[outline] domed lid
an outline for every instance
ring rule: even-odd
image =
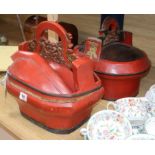
[[[143,52],[137,48],[133,47],[134,46],[129,46],[125,44],[119,43],[111,43],[113,44],[106,45],[102,50],[100,58],[102,59],[111,60],[109,61],[124,62],[133,61],[141,58],[145,56],[144,52]]]
[[[95,71],[100,73],[116,75],[121,75],[138,74],[144,72],[150,68],[150,62],[146,54],[141,50],[132,46],[125,44],[117,42],[118,43],[114,42],[116,43],[111,43],[103,47],[102,50],[99,61],[95,63]]]

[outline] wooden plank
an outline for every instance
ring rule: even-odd
[[[17,51],[18,47],[19,46],[0,46],[0,72],[6,71],[8,67],[12,62],[11,57],[11,55]]]
[[[44,129],[41,128],[29,121],[23,117],[21,115],[19,111],[18,106],[16,100],[12,96],[8,94],[6,99],[5,101],[4,94],[4,90],[5,89],[1,88],[0,99],[1,97],[0,106],[0,125],[1,125],[5,128],[12,134],[16,136],[17,138],[22,139],[76,139],[78,140],[83,139],[80,135],[80,130],[81,128],[86,126],[86,123],[80,128],[70,134],[64,135],[54,134],[49,132]],[[151,85],[155,83],[154,76],[155,72],[155,68],[152,68],[148,76],[142,80],[140,90],[139,96],[144,96],[145,92],[148,90]],[[108,101],[102,100],[100,100],[95,107],[92,113],[93,114],[98,111],[105,109],[106,105]]]
[[[58,41],[58,37],[57,34],[54,34],[56,33],[49,30],[48,32],[48,36],[49,40],[54,41],[52,42],[57,42]],[[58,14],[48,14],[47,17],[48,21],[54,21],[54,22],[58,21]]]
[[[8,133],[3,127],[0,127],[0,140],[17,140],[14,138],[15,137],[11,135],[9,131]]]

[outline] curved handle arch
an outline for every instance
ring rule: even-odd
[[[68,64],[69,62],[67,58],[68,42],[69,42],[68,38],[66,34],[67,34],[63,27],[57,23],[55,22],[47,21],[43,21],[45,22],[40,23],[36,29],[36,41],[39,42],[43,32],[46,30],[50,30],[56,33],[60,39],[62,43],[62,50],[64,51],[62,51],[65,62]],[[40,46],[38,43],[36,50],[37,53],[40,53]]]

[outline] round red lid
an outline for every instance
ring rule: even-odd
[[[100,56],[100,60],[95,62],[95,71],[101,73],[105,74],[118,75],[124,75],[137,74],[142,73],[146,71],[150,68],[150,62],[146,54],[141,50],[132,46],[125,44],[117,42],[118,43],[114,42],[116,43],[111,43],[107,45],[105,45],[102,49],[101,55]]]

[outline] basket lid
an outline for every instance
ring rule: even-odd
[[[132,46],[129,46],[125,44],[119,43],[114,43],[110,44],[106,46],[102,49],[102,52],[100,58],[102,59],[111,60],[109,61],[124,62],[133,61],[141,58],[145,56],[144,52],[143,52],[139,49]]]
[[[125,75],[138,74],[147,71],[150,67],[150,62],[146,54],[141,50],[132,46],[118,42],[117,43],[115,42],[116,43],[111,43],[103,47],[102,50],[99,61],[95,63],[95,69],[96,71],[104,74],[121,75]]]

